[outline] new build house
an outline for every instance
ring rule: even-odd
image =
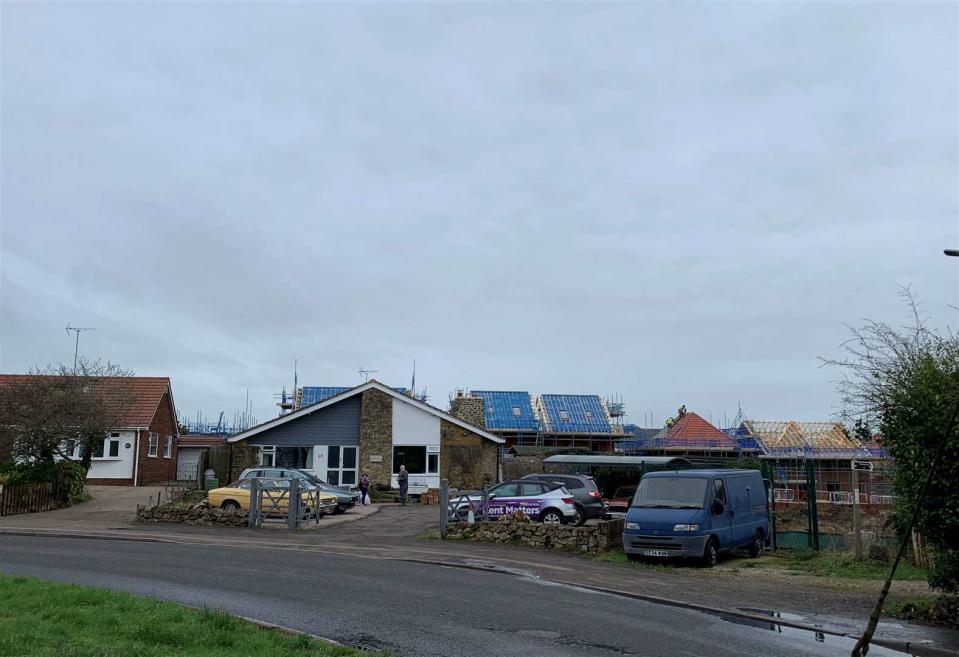
[[[230,437],[227,442],[231,445],[231,478],[235,478],[243,468],[258,465],[295,467],[311,471],[330,484],[356,487],[362,472],[368,473],[373,487],[397,487],[396,475],[403,464],[409,473],[411,490],[439,487],[440,478],[449,479],[453,487],[479,487],[485,478],[498,479],[498,447],[504,443],[503,439],[400,391],[373,380],[355,387],[344,390]]]

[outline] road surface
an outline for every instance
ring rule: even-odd
[[[99,586],[200,606],[210,607],[313,633],[358,647],[392,649],[400,657],[546,657],[626,655],[658,656],[707,655],[713,657],[752,655],[767,657],[849,655],[851,641],[768,625],[749,627],[702,613],[603,594],[526,577],[386,559],[328,555],[301,551],[43,537],[0,536],[0,572]],[[869,652],[871,656],[902,654],[878,649]]]

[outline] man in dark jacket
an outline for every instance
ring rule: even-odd
[[[406,505],[406,501],[408,489],[408,473],[404,465],[401,465],[397,476],[397,480],[399,488],[399,496],[401,504],[405,506]]]

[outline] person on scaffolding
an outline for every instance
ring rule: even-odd
[[[685,404],[684,404],[680,406],[677,412],[677,420],[682,418],[686,415],[687,411]]]

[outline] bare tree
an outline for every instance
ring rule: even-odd
[[[11,448],[13,460],[23,462],[52,461],[59,457],[73,456],[75,446],[79,445],[80,463],[88,470],[93,457],[101,452],[107,432],[123,426],[130,407],[136,402],[135,390],[125,379],[134,373],[108,361],[80,359],[75,369],[62,364],[32,369],[27,376],[15,378],[0,388],[0,431]]]

